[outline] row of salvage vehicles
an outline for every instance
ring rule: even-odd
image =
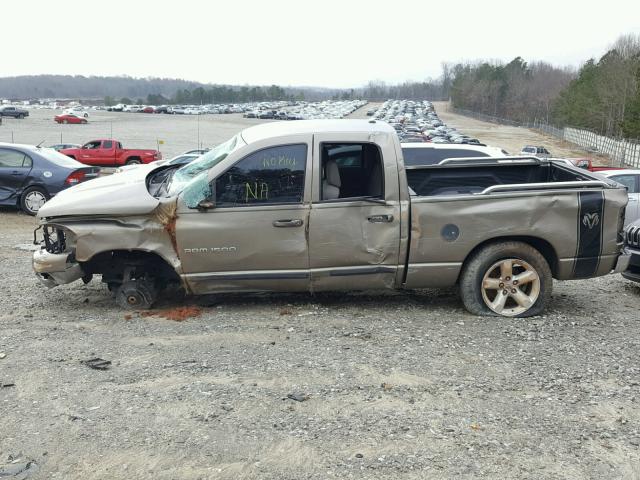
[[[358,120],[321,120],[271,123],[250,127],[187,165],[142,165],[80,184],[58,194],[38,210],[39,230],[36,234],[43,247],[33,254],[33,268],[44,285],[54,286],[100,275],[122,307],[134,309],[150,308],[162,290],[174,285],[193,295],[240,291],[324,291],[447,287],[458,285],[462,301],[469,312],[477,315],[528,316],[540,314],[550,299],[553,279],[564,280],[589,278],[627,270],[631,255],[624,247],[624,214],[628,199],[626,189],[619,183],[559,161],[522,156],[510,157],[486,150],[460,158],[459,145],[400,144],[396,131],[385,122]]]

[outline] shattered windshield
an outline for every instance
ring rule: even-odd
[[[192,183],[199,196],[206,192],[208,188],[207,175],[208,170],[222,161],[231,153],[242,146],[246,144],[239,133],[229,140],[215,147],[192,162],[176,170],[171,179],[170,184],[167,190],[167,196],[173,196],[185,190],[189,190]],[[200,200],[207,196],[200,196]]]

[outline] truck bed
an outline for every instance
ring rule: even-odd
[[[453,162],[431,166],[406,167],[408,184],[417,196],[456,195],[479,193],[488,188],[500,185],[517,185],[599,180],[585,172],[581,172],[553,162],[541,162],[533,160],[525,163],[507,163],[487,162],[477,166]]]
[[[447,286],[456,282],[466,257],[485,242],[501,239],[511,239],[528,242],[544,254],[556,279],[584,278],[608,273],[613,268],[623,240],[617,236],[628,200],[625,189],[583,170],[550,161],[492,159],[485,162],[458,161],[425,167],[407,167],[407,180],[411,191],[410,232],[410,245],[404,284],[407,288]]]

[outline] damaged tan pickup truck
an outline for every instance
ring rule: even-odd
[[[446,159],[433,166],[405,165],[400,140],[391,126],[377,121],[332,120],[270,123],[248,128],[190,164],[181,167],[148,165],[84,183],[60,193],[38,211],[42,248],[33,255],[33,266],[38,276],[48,287],[101,275],[121,306],[134,309],[149,308],[163,289],[173,284],[193,295],[237,291],[321,291],[385,289],[416,289],[458,285],[465,308],[477,315],[531,316],[540,313],[551,296],[552,278],[563,280],[593,277],[625,269],[629,257],[622,252],[622,228],[627,195],[624,187],[563,163],[530,157]]]

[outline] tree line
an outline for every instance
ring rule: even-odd
[[[304,91],[287,90],[275,84],[268,87],[247,86],[237,87],[221,86],[205,87],[199,86],[193,89],[179,89],[172,95],[166,95],[159,93],[150,93],[145,97],[123,97],[105,96],[104,103],[107,107],[118,103],[127,104],[166,105],[181,105],[188,104],[195,105],[210,104],[256,102],[258,101],[301,100],[305,98]]]
[[[577,71],[569,67],[556,67],[544,62],[528,63],[519,56],[508,63],[492,62],[474,62],[454,65],[450,68],[453,77],[450,90],[450,95],[453,106],[520,122],[529,122],[535,119],[562,126],[571,126],[590,129],[608,136],[632,138],[640,138],[640,35],[624,35],[598,60],[590,59]]]

